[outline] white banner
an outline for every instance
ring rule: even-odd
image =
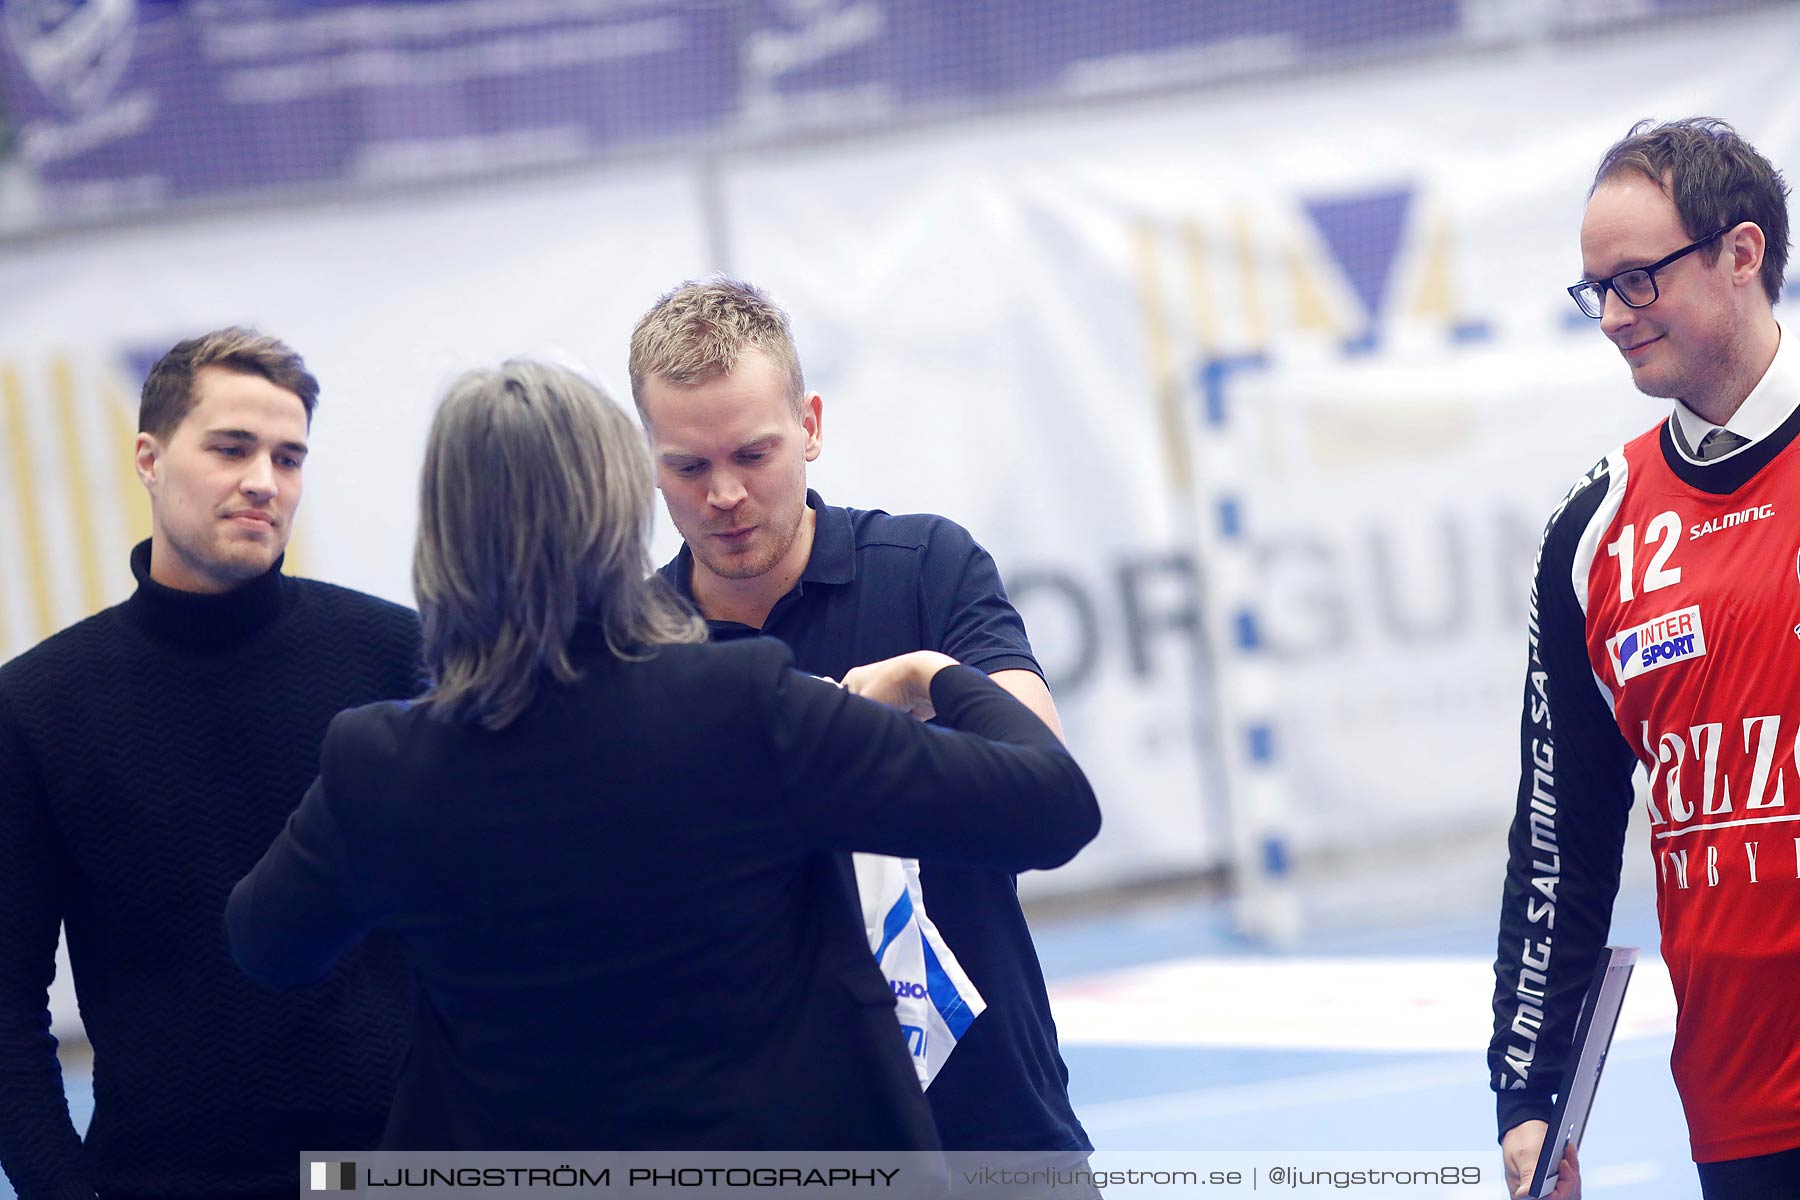
[[[1633,393],[1613,352],[1583,336],[1522,357],[1496,342],[1244,373],[1230,393],[1261,444],[1249,499],[1264,646],[1275,679],[1292,840],[1301,851],[1331,849],[1368,856],[1393,843],[1509,818],[1518,769],[1517,725],[1526,669],[1525,627],[1532,566],[1543,525],[1557,500],[1605,451],[1660,419],[1664,404]]]

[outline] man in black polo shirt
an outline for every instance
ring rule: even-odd
[[[633,395],[650,436],[660,490],[686,544],[662,574],[707,617],[715,639],[766,634],[788,643],[804,671],[840,679],[853,667],[919,649],[938,650],[986,672],[1060,734],[1057,714],[1017,613],[1008,601],[992,558],[958,525],[936,515],[897,516],[828,506],[806,486],[806,465],[821,449],[821,397],[806,391],[786,316],[761,290],[735,280],[716,279],[683,285],[659,300],[634,329],[629,360]],[[927,1092],[946,1149],[1084,1153],[1093,1149],[1072,1110],[1040,966],[1009,874],[926,861],[919,880],[929,915],[988,1005],[962,1036]]]

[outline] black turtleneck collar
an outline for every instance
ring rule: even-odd
[[[279,557],[267,572],[230,592],[213,594],[182,591],[158,583],[150,577],[151,541],[147,539],[132,549],[131,568],[139,586],[128,603],[133,616],[155,637],[190,648],[224,648],[241,644],[272,624],[280,615],[288,593],[281,570],[284,557]]]

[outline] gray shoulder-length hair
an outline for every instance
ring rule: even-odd
[[[642,434],[599,387],[567,369],[535,361],[511,360],[496,369],[471,370],[451,386],[432,421],[422,474],[413,584],[423,624],[424,658],[434,684],[422,701],[441,715],[501,730],[528,707],[546,677],[565,684],[579,677],[568,648],[578,620],[597,621],[614,656],[645,658],[660,644],[705,641],[706,626],[651,569],[648,550],[652,517],[652,470]]]

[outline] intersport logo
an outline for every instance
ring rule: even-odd
[[[1620,631],[1606,642],[1617,680],[1620,685],[1654,670],[1704,656],[1706,649],[1700,609],[1697,605],[1660,616]]]

